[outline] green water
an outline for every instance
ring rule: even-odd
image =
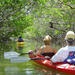
[[[8,47],[2,46],[0,51],[0,75],[68,75],[58,71],[52,69],[49,69],[49,68],[39,65],[32,61],[28,61],[23,63],[11,63],[9,59],[4,59],[4,57],[3,54],[5,50],[11,51],[10,50],[15,50],[15,51],[18,51],[16,50],[16,46],[13,47],[14,42],[11,46],[11,47],[8,46]],[[34,45],[36,45],[36,43],[33,44],[33,43],[29,43],[29,44],[27,44],[25,43],[25,46],[23,50],[23,52],[28,52],[30,50],[35,48]],[[28,57],[28,55],[24,55],[25,57]],[[4,47],[3,49],[2,47]],[[40,46],[40,45],[38,47]],[[68,74],[69,75],[69,74]]]

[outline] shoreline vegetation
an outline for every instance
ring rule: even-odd
[[[11,41],[10,37],[15,38],[15,37],[17,38],[21,35],[25,40],[25,41],[29,40],[27,41],[35,41],[38,45],[40,44],[38,43],[43,44],[42,42],[43,38],[47,35],[50,35],[52,38],[52,43],[56,44],[54,45],[59,45],[63,47],[65,45],[65,41],[63,41],[64,39],[65,33],[70,30],[71,30],[75,31],[75,27],[74,23],[75,19],[74,14],[75,7],[74,6],[74,0],[1,0],[0,3],[1,11],[0,16],[1,14],[0,23],[0,44],[5,43],[6,46],[8,42]]]

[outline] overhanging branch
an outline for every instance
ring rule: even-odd
[[[50,28],[52,28],[56,30],[66,32],[66,30],[69,28],[63,28],[65,29],[61,28],[58,28],[53,26],[54,24],[58,24],[61,25],[58,23],[49,22],[50,26]]]

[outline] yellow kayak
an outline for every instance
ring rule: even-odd
[[[20,47],[24,47],[24,42],[17,42],[17,46]]]

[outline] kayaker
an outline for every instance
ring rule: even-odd
[[[63,62],[73,64],[75,64],[75,48],[74,44],[75,38],[75,33],[72,31],[68,31],[66,34],[65,38],[67,45],[67,46],[60,49],[58,51],[51,59],[52,62],[54,63],[59,62]]]
[[[24,41],[22,37],[20,35],[17,41],[17,48],[22,51],[24,47]]]
[[[42,54],[40,55],[45,56],[48,57],[46,56],[51,57],[56,53],[54,53],[54,49],[50,47],[52,46],[50,46],[51,40],[52,38],[48,35],[46,36],[45,37],[43,41],[44,41],[44,45],[35,53],[34,51],[34,55],[37,55],[35,56]]]
[[[23,38],[20,36],[19,35],[18,42],[24,42]]]

